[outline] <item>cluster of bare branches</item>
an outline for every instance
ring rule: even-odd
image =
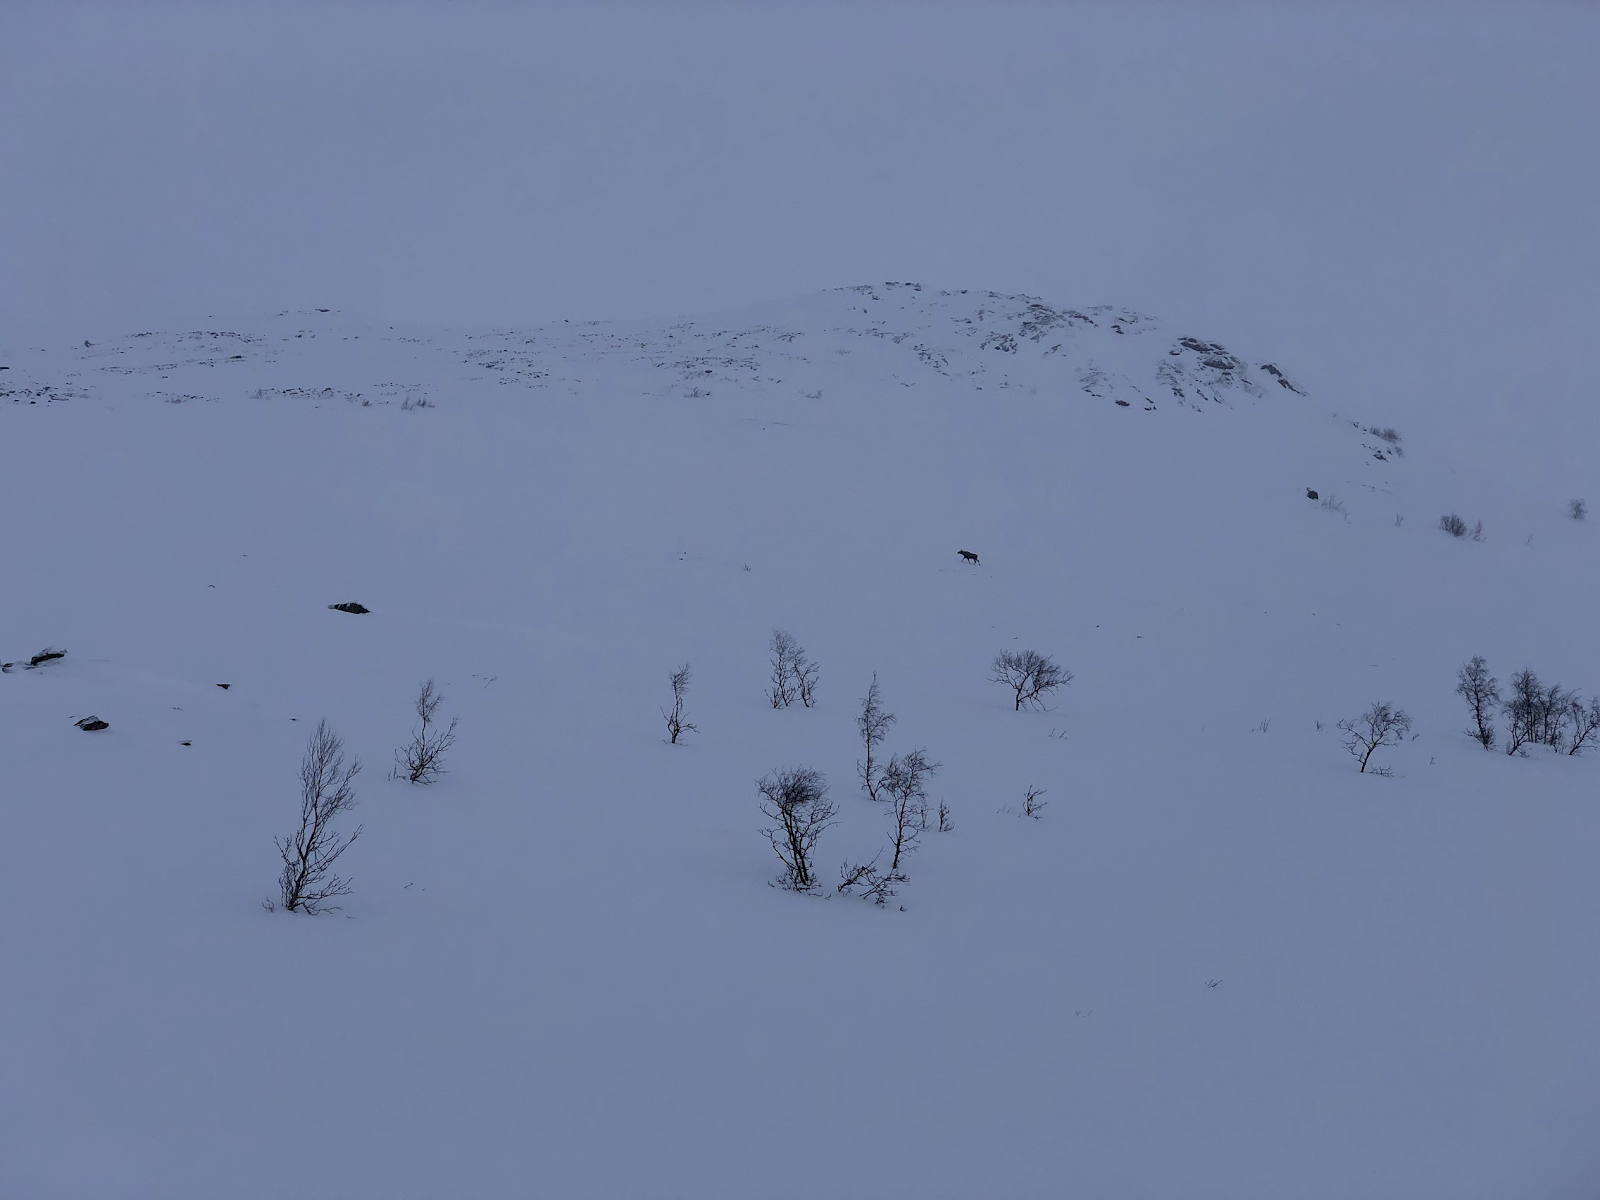
[[[1531,668],[1513,673],[1510,680],[1510,693],[1503,706],[1507,722],[1507,754],[1522,754],[1527,744],[1540,744],[1573,755],[1579,754],[1600,725],[1600,698],[1592,699],[1586,707],[1578,692],[1563,689],[1559,684],[1544,685]]]
[[[697,730],[697,726],[687,721],[684,707],[688,682],[690,678],[690,665],[686,662],[669,676],[673,697],[673,705],[671,710],[662,710],[669,734],[669,744],[676,744],[683,733]]]
[[[1465,538],[1474,541],[1481,542],[1486,539],[1482,520],[1477,521],[1475,525],[1469,528],[1464,518],[1454,512],[1440,516],[1440,528],[1455,538]]]
[[[330,731],[324,719],[310,737],[300,771],[302,807],[299,828],[287,839],[275,839],[282,860],[277,901],[263,901],[269,912],[280,906],[287,911],[313,913],[338,910],[330,901],[350,893],[350,882],[332,871],[336,862],[362,832],[362,826],[343,836],[334,829],[334,821],[357,804],[352,782],[361,769],[359,759],[345,764],[342,740]]]
[[[882,855],[881,850],[869,862],[858,864],[846,862],[841,866],[841,882],[836,888],[836,894],[853,895],[870,900],[880,907],[898,895],[898,885],[905,883],[908,877],[895,869],[883,870],[878,865]]]
[[[878,784],[874,759],[875,749],[886,739],[889,726],[895,723],[897,718],[883,706],[877,676],[875,672],[856,721],[865,749],[865,758],[857,764],[858,775],[869,798],[875,802],[878,798]]]
[[[1045,790],[1030,785],[1025,792],[1022,811],[1022,815],[1029,817],[1036,820],[1042,819],[1042,811],[1049,803],[1040,799]]]
[[[879,787],[890,807],[891,821],[889,839],[892,852],[891,871],[898,871],[903,858],[915,850],[928,824],[926,779],[938,770],[940,764],[928,762],[925,750],[919,748],[906,754],[892,757],[882,774]]]
[[[1496,679],[1491,675],[1483,656],[1476,656],[1458,670],[1457,693],[1467,701],[1474,725],[1467,733],[1487,749],[1493,749],[1497,739],[1493,721],[1496,708],[1506,717],[1506,754],[1524,756],[1529,745],[1542,745],[1576,756],[1593,743],[1600,740],[1600,695],[1585,700],[1579,691],[1563,689],[1559,684],[1544,685],[1531,668],[1512,674],[1509,694],[1503,699]]]
[[[810,767],[795,767],[774,772],[756,781],[761,796],[760,811],[772,824],[760,831],[769,841],[783,868],[776,883],[787,890],[810,893],[816,886],[814,851],[821,834],[834,823],[836,808],[827,797],[827,783],[821,773]]]
[[[1043,709],[1046,696],[1073,680],[1073,673],[1068,669],[1055,663],[1051,657],[1032,650],[1022,651],[1003,650],[993,659],[991,680],[1009,687],[1014,692],[1014,711],[1020,711],[1024,704]]]
[[[390,778],[403,779],[413,784],[428,784],[434,782],[443,772],[442,760],[455,743],[460,717],[452,717],[447,726],[439,728],[437,713],[444,696],[437,688],[434,679],[430,678],[421,685],[414,706],[418,721],[408,742],[396,751],[395,762]]]
[[[1476,656],[1458,670],[1457,694],[1461,695],[1468,703],[1475,728],[1467,732],[1487,750],[1493,748],[1496,740],[1494,714],[1501,701],[1497,680],[1490,675],[1485,658]]]
[[[1360,762],[1360,773],[1365,773],[1375,751],[1381,747],[1398,745],[1411,727],[1411,720],[1405,712],[1387,702],[1375,702],[1358,717],[1340,720],[1336,727],[1346,735],[1343,744],[1345,749]],[[1389,768],[1374,769],[1377,774],[1389,774]]]
[[[786,631],[774,629],[769,644],[772,672],[768,698],[773,708],[789,707],[797,698],[806,708],[814,705],[815,689],[820,669],[794,637]]]

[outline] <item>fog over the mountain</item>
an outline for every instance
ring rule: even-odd
[[[1599,319],[1600,237],[1593,214],[1600,176],[1600,19],[1589,5],[470,5],[77,5],[9,2],[0,7],[0,314],[15,338],[29,322],[98,327],[317,305],[392,319],[447,323],[682,315],[879,278],[1037,294],[1065,304],[1126,304],[1293,361],[1328,398],[1402,423],[1413,446],[1431,444],[1469,462],[1554,479],[1575,495],[1589,486],[1600,418],[1581,348]]]
[[[1591,349],[1600,312],[1600,8],[1533,4],[85,4],[0,2],[0,1008],[0,1200],[531,1200],[834,1200],[1593,1200],[1600,1175],[1600,872],[1599,411]]]

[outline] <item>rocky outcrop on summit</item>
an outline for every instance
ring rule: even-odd
[[[581,395],[641,394],[665,399],[796,394],[814,399],[843,385],[862,396],[884,387],[967,384],[977,391],[1015,388],[1065,403],[1107,404],[1141,413],[1176,405],[1202,411],[1242,403],[1289,402],[1308,393],[1275,362],[1258,361],[1215,341],[1169,330],[1160,319],[1120,306],[1063,307],[1025,294],[931,289],[915,282],[851,286],[694,319],[669,321],[562,322],[537,327],[453,331],[353,325],[322,311],[277,314],[250,332],[138,333],[73,349],[72,389],[30,377],[8,378],[0,398],[34,402],[93,396],[93,380],[148,381],[146,397],[178,405],[191,400],[411,409],[435,407],[417,394],[465,397],[486,386]]]
[[[562,382],[559,364],[581,356],[598,365],[647,365],[661,373],[664,393],[682,385],[691,399],[707,396],[714,387],[820,386],[814,368],[827,355],[853,355],[860,374],[911,387],[932,376],[968,381],[978,389],[1022,387],[1153,411],[1167,403],[1202,409],[1302,390],[1275,364],[1249,360],[1217,342],[1168,334],[1161,320],[1120,306],[1056,307],[1037,297],[981,291],[931,289],[915,283],[891,282],[842,288],[733,313],[668,324],[607,323],[471,336],[470,363],[498,374],[501,382],[550,387]]]

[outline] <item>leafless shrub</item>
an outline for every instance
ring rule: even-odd
[[[792,635],[785,631],[774,629],[769,644],[770,661],[772,668],[768,698],[773,708],[789,707],[798,698],[806,708],[812,707],[815,701],[815,689],[819,673],[819,666],[809,658],[805,650]]]
[[[1568,755],[1578,755],[1600,729],[1600,696],[1592,697],[1586,707],[1578,696],[1573,695],[1568,698],[1568,720],[1572,728],[1566,751]]]
[[[1393,446],[1398,446],[1402,439],[1398,431],[1392,427],[1381,428],[1375,426],[1369,427],[1368,432]]]
[[[1587,504],[1585,499],[1575,498],[1568,501],[1567,506],[1567,514],[1570,519],[1577,521],[1585,521],[1587,514]]]
[[[865,759],[857,764],[858,774],[861,779],[863,788],[871,800],[878,801],[878,783],[875,770],[874,749],[886,739],[888,727],[896,722],[896,717],[883,707],[876,673],[874,673],[867,695],[862,700],[862,706],[856,722],[865,747]]]
[[[446,728],[437,728],[437,711],[444,697],[430,677],[421,686],[413,706],[419,720],[406,744],[396,751],[396,761],[390,777],[394,779],[404,779],[413,784],[431,784],[443,773],[442,759],[455,743],[459,717],[452,717]]]
[[[1339,720],[1337,727],[1347,735],[1343,744],[1346,751],[1359,760],[1361,773],[1365,773],[1373,753],[1380,747],[1398,745],[1411,727],[1411,721],[1403,709],[1396,708],[1387,702],[1375,702],[1357,718]]]
[[[1576,692],[1565,691],[1558,685],[1552,685],[1545,690],[1539,707],[1538,740],[1543,744],[1555,750],[1560,750],[1565,746],[1568,721],[1573,705],[1581,700]]]
[[[345,764],[342,740],[329,730],[324,719],[311,735],[300,771],[302,811],[298,830],[287,839],[274,839],[283,862],[277,901],[263,901],[269,912],[281,905],[286,911],[313,913],[338,910],[329,901],[350,893],[350,882],[333,872],[334,864],[363,831],[361,826],[343,837],[332,828],[336,818],[356,805],[352,781],[361,768],[358,759]]]
[[[773,824],[759,831],[767,837],[783,868],[776,883],[788,890],[810,893],[816,886],[813,858],[816,844],[822,833],[834,823],[835,807],[827,798],[827,784],[821,773],[811,768],[798,767],[774,772],[756,782],[761,795],[760,812]]]
[[[408,393],[401,406],[402,411],[411,411],[436,407],[426,395],[414,396]]]
[[[847,861],[841,867],[841,882],[836,889],[836,894],[855,895],[871,900],[881,907],[898,894],[897,886],[907,881],[907,876],[893,869],[886,871],[880,870],[877,865],[881,857],[881,851],[868,862],[861,864],[852,864]]]
[[[1007,651],[999,652],[992,663],[991,681],[1002,684],[1014,691],[1014,711],[1019,711],[1025,704],[1044,709],[1044,698],[1073,679],[1073,672],[1055,663],[1050,657],[1034,651]]]
[[[813,707],[815,700],[815,689],[820,669],[818,664],[809,659],[804,649],[796,645],[793,665],[795,689],[804,707]]]
[[[1487,750],[1493,749],[1496,738],[1493,714],[1501,700],[1497,681],[1489,672],[1485,658],[1476,656],[1459,669],[1456,692],[1468,702],[1475,728],[1467,732]]]
[[[1404,523],[1404,515],[1397,513],[1395,517],[1394,524],[1395,527],[1402,527]]]
[[[1339,515],[1348,522],[1349,516],[1346,506],[1331,492],[1322,499],[1319,506],[1321,509],[1333,512]]]
[[[902,858],[913,851],[927,825],[927,797],[925,780],[939,769],[939,764],[928,762],[925,750],[917,749],[905,755],[893,757],[882,773],[879,786],[890,802],[892,824],[889,836],[893,853],[890,869],[894,871],[900,868]]]
[[[1451,513],[1440,517],[1440,528],[1454,537],[1467,539],[1477,542],[1481,542],[1486,540],[1483,522],[1479,520],[1469,529],[1464,519],[1457,514]]]
[[[1507,737],[1506,754],[1511,755],[1524,754],[1527,742],[1536,741],[1539,722],[1539,711],[1543,704],[1544,688],[1531,668],[1514,673],[1511,678],[1511,694],[1502,704],[1507,720]]]
[[[1581,725],[1587,715],[1576,693],[1564,691],[1559,685],[1544,686],[1532,669],[1524,669],[1511,676],[1510,695],[1502,706],[1508,718],[1507,737],[1507,754],[1524,754],[1528,743],[1543,744],[1559,751],[1566,743],[1567,726],[1576,711]]]
[[[798,689],[795,677],[794,662],[797,653],[803,653],[794,637],[785,631],[773,629],[769,645],[770,660],[772,668],[768,698],[773,708],[788,707],[798,696]]]
[[[1022,815],[1038,820],[1042,818],[1042,810],[1048,803],[1038,798],[1044,794],[1044,790],[1030,785],[1025,794]]]
[[[953,832],[954,826],[950,810],[945,801],[941,800],[937,810],[937,832]]]
[[[676,744],[683,733],[697,730],[697,726],[687,721],[684,707],[687,687],[690,676],[690,666],[687,662],[669,676],[673,697],[673,705],[671,710],[662,710],[669,734],[669,744]]]

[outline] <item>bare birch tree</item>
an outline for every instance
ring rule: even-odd
[[[804,649],[788,631],[774,629],[769,644],[770,661],[772,668],[768,698],[773,708],[788,707],[798,698],[807,709],[815,703],[815,690],[820,671],[819,665],[811,660]]]
[[[302,809],[299,827],[288,839],[275,839],[283,864],[279,879],[279,898],[263,902],[270,911],[281,905],[286,911],[312,913],[336,911],[338,906],[328,902],[351,892],[350,881],[332,872],[336,862],[362,832],[361,825],[346,836],[334,831],[334,820],[357,804],[352,782],[361,769],[358,759],[345,764],[342,739],[333,734],[323,719],[311,735],[300,771]]]
[[[774,629],[769,642],[770,661],[772,669],[768,698],[773,708],[789,707],[799,695],[794,675],[794,657],[801,650],[793,636],[785,631]]]
[[[1500,703],[1499,683],[1489,672],[1485,658],[1476,656],[1458,670],[1458,683],[1455,691],[1468,702],[1475,728],[1467,732],[1487,750],[1493,748],[1496,738],[1493,713]]]
[[[684,707],[687,687],[690,676],[690,666],[687,662],[669,676],[669,680],[673,695],[673,705],[671,710],[662,710],[669,734],[669,744],[676,744],[683,733],[697,730],[697,726],[687,721]]]
[[[925,780],[938,770],[940,764],[928,762],[925,750],[916,749],[903,756],[894,756],[881,775],[880,786],[891,806],[891,826],[889,837],[892,852],[891,871],[899,871],[902,858],[914,850],[927,826],[927,796]]]
[[[1360,761],[1360,772],[1364,773],[1373,754],[1380,747],[1398,745],[1411,727],[1411,720],[1403,709],[1397,709],[1387,702],[1374,702],[1360,717],[1340,720],[1336,726],[1346,734],[1344,749]]]
[[[761,795],[760,812],[774,824],[759,830],[769,841],[783,868],[776,883],[788,890],[810,893],[816,886],[814,859],[815,846],[822,833],[833,824],[836,808],[827,798],[827,784],[821,773],[807,766],[775,771],[756,782]]]
[[[412,732],[410,740],[396,752],[396,762],[390,777],[424,785],[434,782],[443,771],[442,759],[455,743],[460,716],[453,717],[444,729],[438,727],[437,712],[444,697],[430,677],[421,686],[413,707],[419,719]]]
[[[856,723],[865,747],[865,759],[857,764],[858,774],[862,781],[862,785],[871,800],[878,801],[878,784],[874,759],[874,750],[886,739],[888,727],[896,722],[896,716],[885,709],[882,703],[876,672],[863,701]]]
[[[1014,693],[1014,711],[1019,711],[1025,704],[1043,709],[1045,697],[1074,678],[1070,670],[1053,662],[1050,656],[1028,651],[1001,651],[992,662],[991,680],[1011,688]]]
[[[1600,696],[1592,697],[1586,707],[1580,698],[1574,695],[1569,698],[1568,716],[1573,728],[1566,753],[1573,756],[1580,754],[1584,747],[1600,729]]]
[[[804,707],[809,708],[815,704],[815,691],[821,667],[815,661],[811,660],[803,648],[797,646],[793,664],[794,679],[796,692]]]

